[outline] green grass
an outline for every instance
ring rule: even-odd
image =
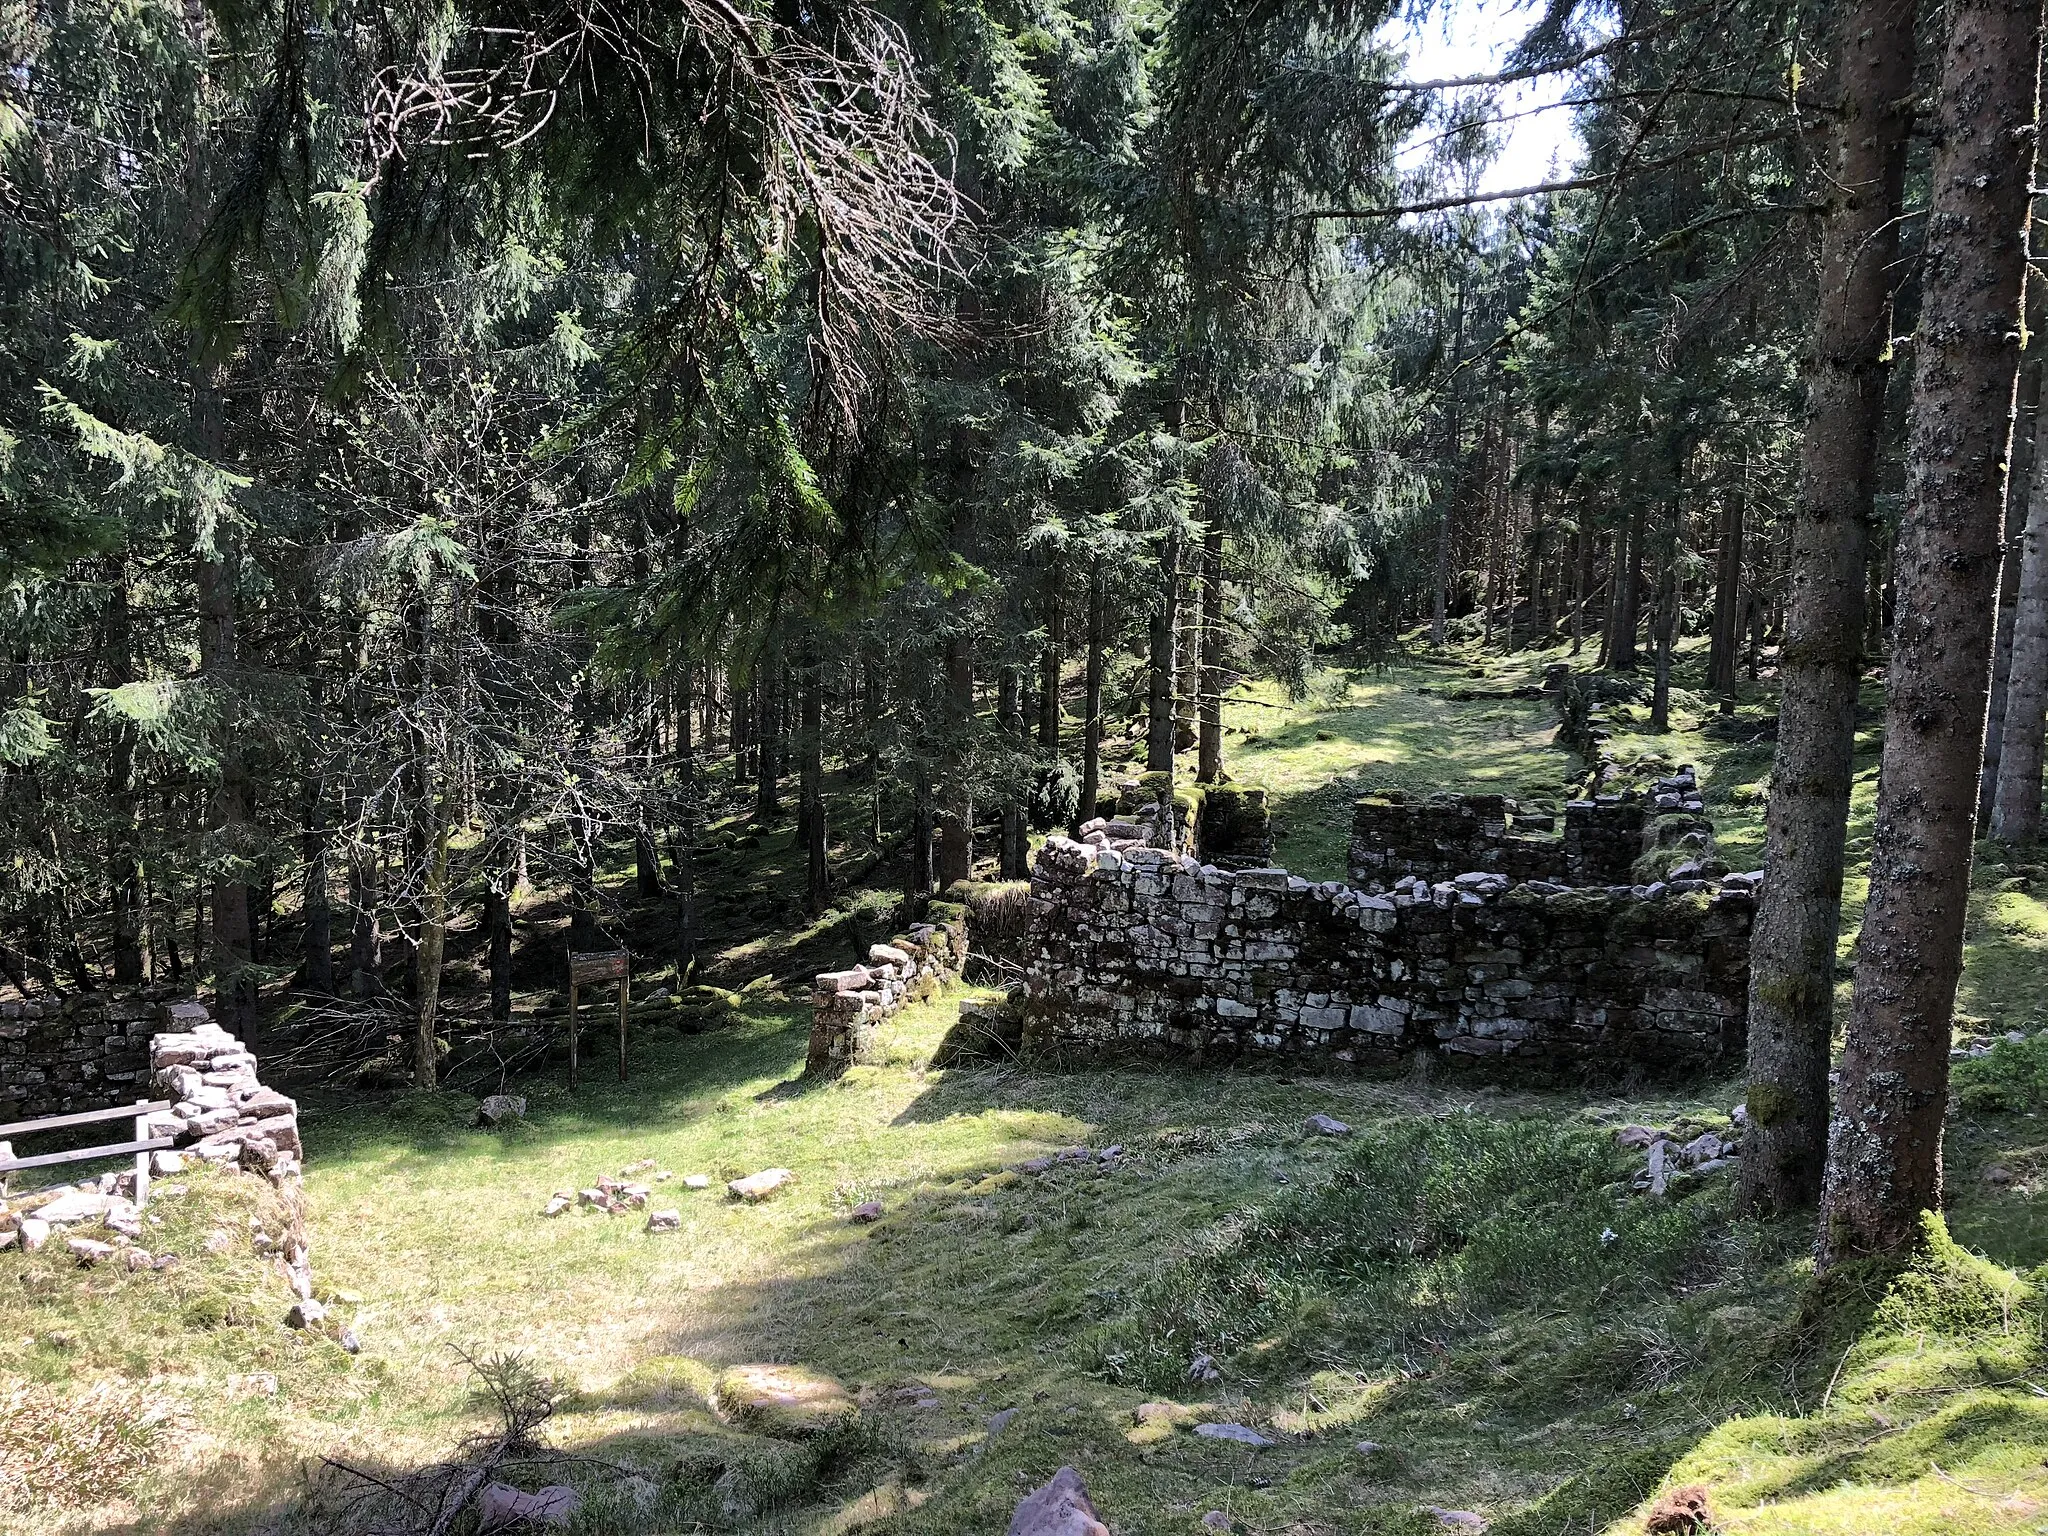
[[[1725,1126],[1732,1084],[1661,1098],[1507,1091],[1462,1080],[1325,1081],[1265,1072],[928,1067],[954,999],[910,1009],[888,1028],[888,1058],[821,1085],[800,1082],[807,1011],[757,990],[736,1027],[698,1037],[642,1026],[631,1081],[528,1079],[529,1122],[477,1132],[462,1095],[307,1096],[306,1218],[318,1285],[363,1349],[283,1328],[285,1282],[249,1238],[288,1219],[260,1181],[199,1173],[154,1206],[149,1245],[185,1261],[167,1274],[78,1269],[60,1252],[0,1258],[0,1468],[33,1467],[28,1487],[0,1485],[0,1530],[308,1532],[335,1508],[326,1455],[390,1476],[429,1465],[490,1426],[466,1359],[514,1352],[565,1392],[547,1438],[586,1460],[520,1468],[525,1485],[566,1476],[591,1496],[585,1530],[980,1533],[1003,1526],[1018,1495],[1066,1462],[1080,1467],[1118,1536],[1188,1535],[1213,1508],[1249,1532],[1410,1533],[1439,1530],[1423,1504],[1480,1511],[1506,1536],[1638,1531],[1645,1500],[1686,1480],[1708,1482],[1728,1533],[2048,1529],[2048,1381],[2036,1284],[1938,1241],[1918,1276],[1812,1289],[1804,1229],[1732,1222],[1721,1181],[1696,1181],[1660,1207],[1631,1194],[1610,1131],[1621,1122]],[[1554,801],[1576,777],[1541,700],[1446,700],[1416,687],[1504,691],[1533,677],[1543,656],[1325,676],[1299,705],[1265,692],[1231,706],[1231,769],[1275,791],[1284,863],[1316,877],[1340,874],[1351,799],[1370,787],[1489,787]],[[2020,1272],[2048,1260],[2048,1148],[2036,1047],[2007,1048],[1958,1075],[1966,1108],[1949,1127],[1949,1230],[1964,1247]],[[840,961],[887,925],[878,896],[860,895],[819,923],[790,927],[788,839],[774,829],[709,861],[718,974],[728,982]],[[2027,863],[1983,860],[1971,920],[1964,1009],[1999,1028],[2041,1020],[2048,922]],[[800,1444],[738,1431],[710,1408],[719,1368],[780,1360],[835,1374],[866,1402],[858,1428]],[[1770,751],[1717,737],[1699,700],[1681,691],[1676,732],[1617,743],[1697,763],[1732,863],[1752,867]],[[548,1196],[650,1159],[679,1176],[655,1188],[683,1230],[649,1236],[638,1217],[540,1216]],[[717,1183],[778,1164],[798,1182],[759,1207],[727,1202]],[[1118,1143],[1126,1155],[1007,1178],[1002,1171],[1066,1146]],[[1191,1422],[1230,1417],[1280,1442],[1259,1453],[1193,1435]],[[1348,1142],[1301,1135],[1315,1109],[1358,1127]],[[1186,1380],[1196,1350],[1218,1357],[1220,1381]],[[1868,839],[1868,763],[1851,838]],[[873,1228],[846,1220],[868,1198],[887,1212]],[[1176,1407],[1143,1427],[1133,1411],[1150,1398]]]
[[[1504,793],[1560,807],[1578,763],[1569,753],[1551,745],[1557,719],[1546,701],[1504,698],[1454,702],[1417,689],[1498,686],[1466,675],[1469,669],[1400,664],[1381,670],[1345,670],[1320,673],[1309,698],[1292,702],[1273,684],[1248,685],[1235,693],[1225,706],[1226,764],[1234,777],[1268,787],[1277,827],[1276,863],[1311,879],[1343,879],[1353,803],[1367,791],[1388,788]]]

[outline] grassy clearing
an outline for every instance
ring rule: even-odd
[[[155,1206],[150,1246],[185,1259],[165,1275],[78,1269],[56,1253],[0,1259],[0,1467],[0,1530],[311,1531],[336,1498],[321,1455],[393,1474],[426,1465],[490,1425],[464,1358],[513,1351],[565,1391],[549,1440],[595,1461],[519,1468],[524,1484],[568,1477],[591,1497],[584,1530],[964,1533],[1000,1529],[1021,1490],[1075,1463],[1121,1536],[1195,1532],[1210,1509],[1252,1532],[1410,1533],[1440,1529],[1423,1505],[1479,1511],[1509,1536],[1639,1530],[1646,1500],[1687,1480],[1708,1482],[1729,1533],[2048,1529],[2041,1285],[2021,1272],[2048,1259],[2048,1047],[2005,1047],[1958,1075],[1967,1111],[1950,1128],[1953,1234],[1914,1275],[1810,1292],[1806,1231],[1730,1222],[1719,1180],[1683,1185],[1664,1207],[1631,1195],[1609,1131],[1622,1121],[1725,1126],[1729,1084],[1672,1096],[1506,1092],[1461,1081],[1334,1082],[1258,1073],[925,1067],[950,1021],[951,998],[910,1010],[890,1029],[890,1057],[828,1084],[801,1084],[805,1012],[759,991],[735,1028],[693,1037],[649,1025],[635,1040],[633,1081],[529,1079],[530,1122],[477,1132],[461,1095],[308,1099],[308,1219],[317,1279],[363,1353],[278,1325],[290,1297],[251,1236],[285,1219],[266,1185],[200,1173]],[[1350,799],[1376,785],[1487,787],[1555,799],[1573,773],[1539,700],[1448,701],[1416,687],[1507,689],[1533,676],[1540,656],[1470,674],[1439,667],[1329,676],[1303,704],[1233,705],[1233,770],[1275,790],[1285,860],[1308,874],[1339,874]],[[726,980],[837,961],[887,923],[872,895],[805,929],[781,926],[792,869],[781,834],[737,825],[713,869]],[[1987,1021],[2038,1018],[2048,920],[2027,865],[1986,864],[1973,910],[1966,998]],[[799,1442],[735,1429],[711,1409],[717,1372],[741,1361],[789,1361],[836,1375],[863,1398],[858,1427]],[[1644,741],[1699,765],[1731,855],[1757,825],[1769,751],[1722,737],[1683,693],[1678,733]],[[650,1160],[679,1176],[655,1188],[683,1230],[652,1237],[637,1217],[539,1216],[548,1195]],[[777,1164],[798,1174],[793,1188],[759,1207],[722,1199],[722,1180]],[[1214,1418],[1253,1425],[1278,1443],[1259,1452],[1192,1432]],[[1122,1157],[1006,1171],[1064,1147],[1116,1145]],[[1315,1109],[1358,1127],[1349,1142],[1300,1134]],[[1187,1379],[1197,1352],[1219,1359],[1217,1382]],[[873,1228],[846,1220],[868,1198],[887,1212]]]

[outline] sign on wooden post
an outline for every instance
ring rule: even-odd
[[[582,984],[617,980],[619,991],[618,1073],[620,1082],[626,1080],[627,1029],[630,1000],[630,951],[621,950],[605,952],[569,952],[569,1085],[576,1086],[578,1067],[579,988]]]

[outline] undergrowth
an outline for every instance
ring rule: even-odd
[[[1714,1216],[1710,1195],[1670,1204],[1632,1197],[1626,1183],[1634,1168],[1609,1137],[1544,1119],[1499,1120],[1456,1116],[1370,1128],[1316,1182],[1282,1192],[1227,1223],[1201,1249],[1172,1265],[1139,1292],[1127,1317],[1098,1331],[1088,1342],[1095,1368],[1114,1382],[1163,1388],[1186,1382],[1195,1356],[1230,1357],[1258,1344],[1265,1354],[1297,1324],[1322,1334],[1336,1316],[1343,1331],[1396,1357],[1449,1330],[1467,1331],[1514,1303],[1583,1291],[1588,1305],[1614,1308],[1663,1285],[1701,1256]],[[1317,1303],[1335,1299],[1342,1309],[1319,1309]]]

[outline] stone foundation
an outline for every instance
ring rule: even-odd
[[[1431,884],[1403,875],[1385,893],[1308,882],[1276,868],[1228,872],[1155,849],[1052,840],[1041,851],[1033,874],[1023,1025],[1027,1052],[1150,1054],[1211,1062],[1264,1057],[1336,1069],[1392,1062],[1417,1051],[1455,1058],[1511,1058],[1517,1072],[1673,1074],[1731,1067],[1742,1058],[1753,881],[1747,876],[1569,890],[1548,882],[1516,885],[1500,870],[1471,870]],[[1498,836],[1481,826],[1479,843],[1506,848],[1506,820]]]

